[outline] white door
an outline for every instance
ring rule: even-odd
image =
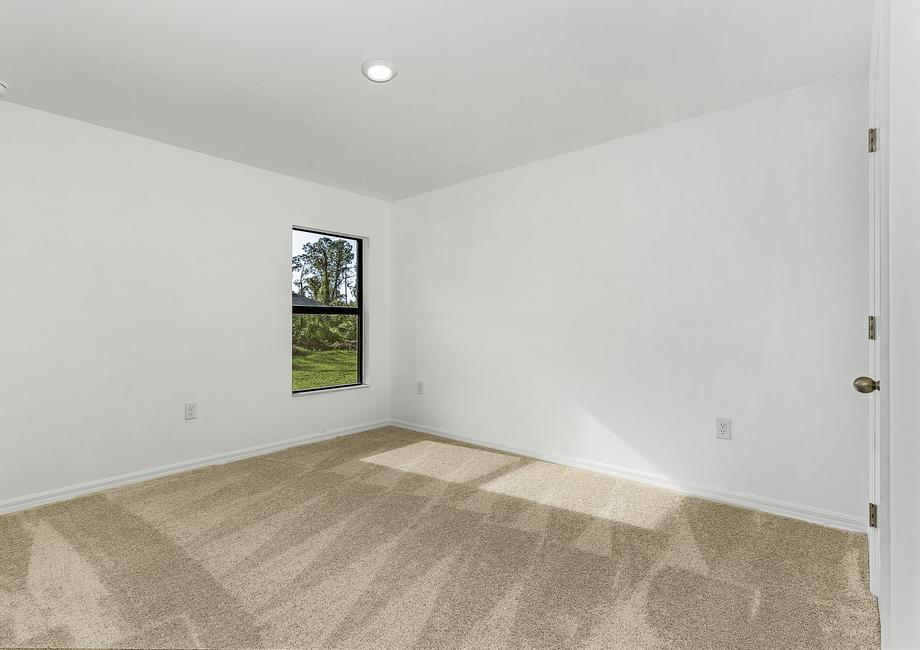
[[[882,538],[879,525],[887,526],[887,493],[883,477],[887,476],[887,464],[883,464],[887,451],[887,362],[886,358],[888,325],[884,316],[887,312],[887,251],[888,237],[887,226],[886,157],[879,154],[886,136],[883,121],[886,114],[884,89],[881,77],[885,62],[880,59],[886,55],[881,27],[885,18],[881,15],[884,3],[876,2],[877,12],[869,71],[870,124],[866,127],[875,131],[867,139],[869,184],[870,285],[867,323],[868,365],[862,386],[864,390],[872,387],[865,382],[867,378],[878,382],[878,389],[858,397],[869,400],[870,411],[869,428],[869,508],[875,508],[875,526],[868,527],[870,562],[870,590],[878,597],[882,572]]]

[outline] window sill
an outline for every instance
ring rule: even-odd
[[[292,392],[292,397],[296,397],[321,394],[370,388],[370,384],[364,383],[363,384],[325,388],[313,390],[302,391],[296,392]]]

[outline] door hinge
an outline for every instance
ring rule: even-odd
[[[868,340],[877,340],[876,317],[870,315],[868,318]]]
[[[869,526],[873,528],[877,528],[877,506],[873,503],[869,503]]]
[[[878,134],[877,132],[877,128],[870,128],[868,131],[868,151],[871,153],[877,151],[878,143],[877,138]]]

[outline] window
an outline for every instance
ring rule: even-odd
[[[363,314],[362,307],[362,239],[294,228],[292,241],[292,392],[297,393],[337,387],[363,384],[362,351]]]

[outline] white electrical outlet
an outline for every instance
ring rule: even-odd
[[[197,402],[185,402],[185,419],[188,420],[197,419],[198,415],[198,409]]]
[[[424,393],[424,382],[420,381],[416,381],[416,391],[418,395],[423,395]]]
[[[731,420],[726,418],[716,418],[716,439],[728,440],[732,440],[731,425]]]

